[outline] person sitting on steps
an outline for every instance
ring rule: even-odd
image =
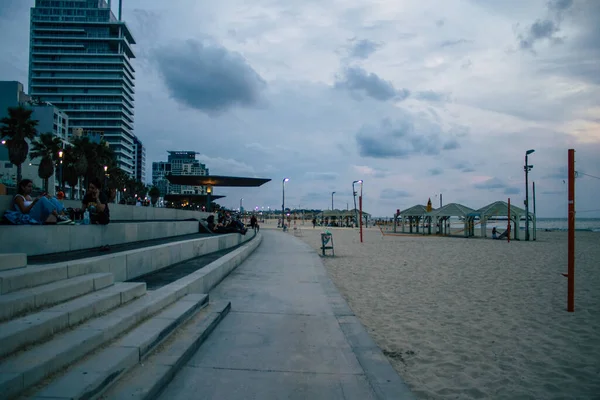
[[[82,201],[82,212],[89,211],[90,215],[90,220],[92,224],[108,225],[110,221],[110,213],[108,205],[108,197],[100,190],[102,189],[100,181],[98,179],[92,178],[89,183],[87,192]]]
[[[57,199],[50,196],[45,193],[32,200],[31,194],[33,190],[33,182],[29,179],[24,179],[19,182],[17,189],[17,195],[13,198],[14,206],[16,211],[23,214],[27,214],[39,224],[70,224],[73,222],[63,214],[64,207]]]

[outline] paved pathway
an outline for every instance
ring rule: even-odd
[[[238,400],[304,399],[317,400],[354,399],[358,400],[381,399],[413,399],[412,394],[355,317],[328,277],[319,256],[307,245],[291,235],[265,229],[261,246],[239,267],[210,293],[211,300],[226,299],[232,302],[231,311],[161,395],[160,400],[193,399]]]

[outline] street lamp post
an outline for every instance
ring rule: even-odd
[[[526,213],[526,221],[525,241],[529,241],[530,237],[529,230],[529,213],[528,192],[529,194],[528,187],[528,173],[534,166],[528,164],[528,158],[529,154],[531,154],[536,150],[531,149],[526,151],[525,158],[525,163],[524,167],[525,175],[526,197],[525,201]]]
[[[282,216],[281,225],[285,232],[285,183],[289,181],[289,178],[284,178],[282,181]]]
[[[107,188],[108,181],[108,176],[107,172],[108,166],[105,165],[104,168],[104,177],[105,175],[104,185],[105,191]]]
[[[362,185],[362,180],[354,180],[352,184],[353,198],[354,202],[355,218],[355,222],[358,223],[359,223],[358,217],[358,213],[356,203],[356,197],[357,193],[356,193],[354,185],[357,183],[361,183]]]
[[[244,213],[243,212],[243,198],[240,198],[240,214]]]
[[[334,208],[334,194],[337,192],[333,191],[331,194],[332,201],[331,204],[332,208],[331,208],[333,212]]]
[[[60,150],[58,154],[59,158],[59,169],[60,167],[59,176],[59,190],[60,190],[64,191],[63,186],[63,150]]]
[[[363,182],[364,181],[360,180],[360,195],[359,199],[360,217],[360,241],[362,244],[363,240],[363,236],[362,221],[362,209],[363,189]]]

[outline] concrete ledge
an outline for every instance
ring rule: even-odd
[[[203,219],[207,218],[211,213],[196,211],[165,208],[143,207],[139,207],[128,205],[115,204],[111,203],[109,206],[112,220],[119,221],[142,221],[165,220]],[[2,216],[6,210],[11,209],[13,204],[13,197],[6,195],[0,195],[0,216]],[[76,200],[63,200],[64,207],[80,208],[82,203]]]
[[[5,254],[0,254],[0,271],[13,269],[24,268],[27,264],[27,255],[24,253],[9,253]]]
[[[103,316],[85,322],[76,328],[58,335],[29,351],[18,353],[0,362],[0,391],[8,397],[12,397],[37,384],[48,376],[77,361],[94,350],[132,328],[134,326],[190,293],[196,293],[201,288],[212,288],[244,260],[260,244],[262,237],[260,234],[253,240],[197,272],[207,270],[202,276],[194,272],[192,280],[186,277],[155,291],[148,293],[144,296]],[[252,235],[243,236],[237,234],[193,240],[188,242],[211,239],[211,246],[215,250],[222,246],[241,243],[250,240]],[[139,348],[132,348],[127,352],[120,352],[118,358],[121,366],[128,365],[136,354],[139,358]],[[109,288],[89,296],[97,295],[113,288]],[[0,346],[6,344],[0,339]],[[81,272],[80,268],[72,271]],[[127,283],[114,285],[131,285]],[[62,321],[63,325],[69,321]]]
[[[207,237],[187,240],[95,257],[39,266],[30,266],[23,269],[0,272],[0,294],[4,294],[57,281],[93,273],[113,273],[115,282],[127,281],[186,260],[233,247],[252,239],[255,235],[250,230],[246,235],[234,234]]]
[[[92,317],[99,315],[123,305],[123,300],[141,296],[145,293],[146,283],[121,283],[94,293],[85,295],[37,313],[16,319],[0,324],[0,357],[13,353],[23,347],[47,338],[65,329],[76,325]]]
[[[143,365],[138,365],[126,376],[112,387],[104,394],[104,398],[115,400],[146,400],[155,399],[163,388],[172,380],[175,375],[191,358],[219,323],[228,313],[231,307],[231,302],[221,302],[214,304],[210,304],[207,308],[196,315],[184,326],[178,332],[176,338],[168,338],[159,350],[155,351],[144,361]]]
[[[183,298],[132,330],[127,335],[100,352],[88,358],[82,363],[76,366],[36,394],[33,398],[58,398],[81,399],[93,398],[99,395],[117,380],[128,370],[138,364],[149,351],[157,346],[171,333],[191,316],[196,313],[199,308],[206,304],[208,295],[190,295]]]
[[[199,233],[199,223],[195,221],[161,221],[159,222],[136,222],[111,224],[103,226],[99,225],[36,225],[0,226],[0,241],[2,248],[13,252],[24,253],[30,256],[89,249],[107,245],[113,245]]]
[[[74,329],[60,334],[28,351],[18,353],[0,362],[0,391],[6,397],[10,398],[37,384],[50,375],[79,360],[94,350],[125,332],[149,317],[185,296],[183,290],[164,292],[157,291],[148,293],[142,297],[107,314],[94,319],[81,325]],[[131,348],[132,357],[136,356],[140,351],[136,348]],[[129,286],[146,284],[125,283],[114,286],[122,285]]]
[[[0,296],[0,321],[4,321],[34,310],[44,307],[52,306],[57,304],[109,286],[113,284],[113,275],[108,273],[103,273],[99,274],[92,274],[65,280],[63,280],[5,295]]]
[[[232,271],[244,261],[260,244],[262,240],[262,235],[258,232],[254,240],[211,263],[199,270],[176,281],[163,287],[159,290],[173,291],[182,290],[187,294],[192,293],[207,293],[218,284]]]

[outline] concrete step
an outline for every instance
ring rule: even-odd
[[[33,314],[9,321],[0,324],[0,358],[12,353],[23,347],[43,340],[65,329],[76,325],[90,318],[115,308],[145,294],[146,290],[146,283],[121,283],[83,296]]]
[[[0,296],[0,321],[8,320],[40,308],[52,306],[60,303],[112,285],[114,282],[113,274],[107,273],[102,273],[98,274],[91,274],[69,279],[54,282],[40,286],[19,291]]]
[[[32,266],[24,268],[0,272],[0,294],[5,294],[28,288],[42,285],[60,280],[68,279],[68,269],[66,263],[61,264],[42,266]]]
[[[13,355],[0,362],[0,392],[4,397],[11,398],[36,385],[49,376],[76,362],[83,357],[107,343],[159,311],[178,300],[185,295],[185,288],[175,291],[159,291],[149,292],[140,298],[99,317],[82,324],[74,329],[56,335],[50,340],[35,347]],[[132,283],[119,283],[92,295],[112,290],[117,287],[122,286],[137,288],[140,284]],[[123,292],[125,299],[132,294]]]
[[[0,271],[7,270],[23,268],[27,265],[27,255],[24,253],[9,253],[5,254],[0,254]]]
[[[108,388],[122,375],[131,368],[139,364],[151,350],[156,347],[178,327],[192,316],[203,306],[207,303],[208,296],[201,294],[192,294],[184,297],[127,333],[124,337],[118,339],[109,346],[87,357],[81,362],[68,369],[65,374],[54,380],[31,397],[38,398],[89,399],[98,395]]]
[[[161,346],[150,353],[143,363],[135,366],[130,372],[117,382],[102,395],[101,400],[143,400],[156,398],[160,392],[172,379],[181,368],[187,363],[218,324],[228,313],[231,307],[230,302],[219,302],[210,304],[191,318],[189,322],[179,328],[176,334],[166,340]]]

